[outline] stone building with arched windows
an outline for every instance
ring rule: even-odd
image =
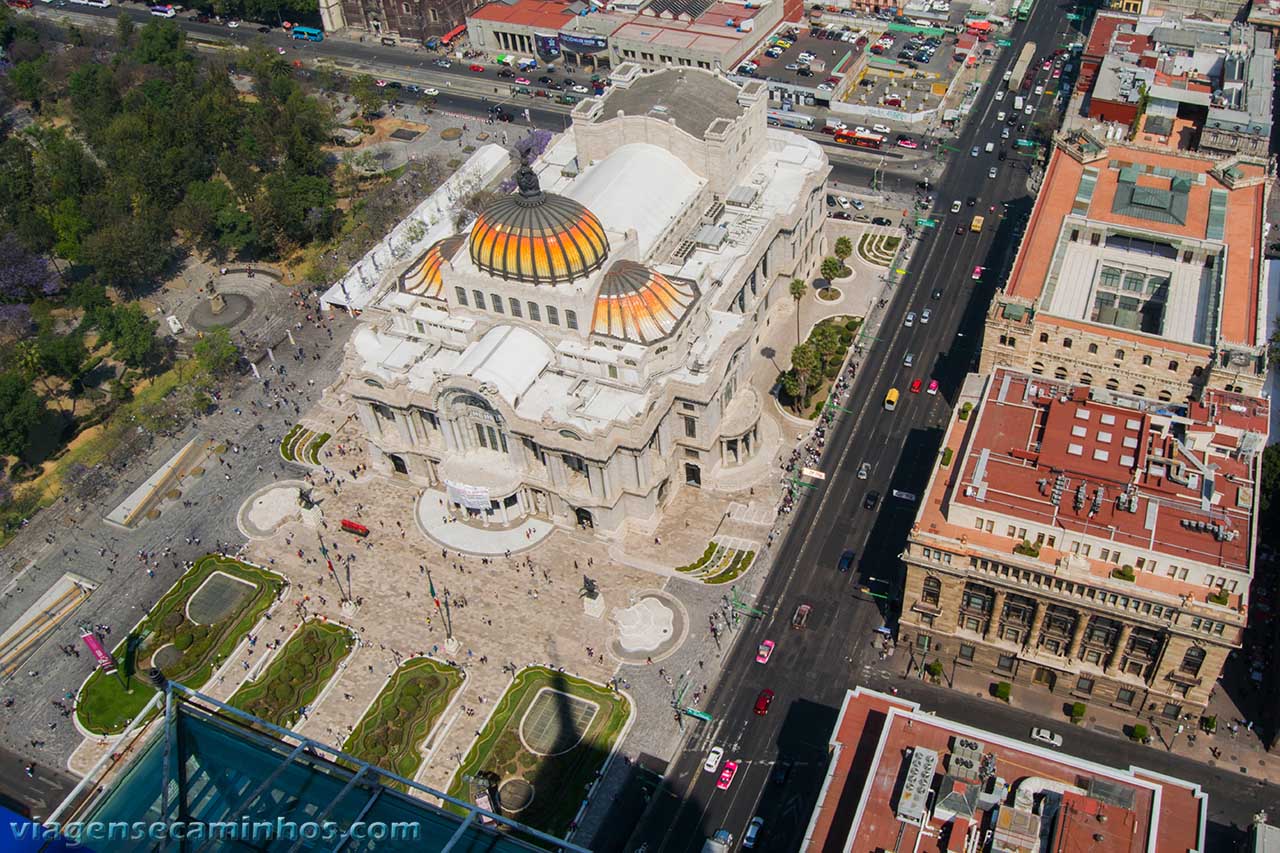
[[[653,521],[678,488],[715,487],[719,477],[757,457],[763,402],[748,382],[770,306],[786,300],[789,281],[812,276],[823,254],[823,186],[830,167],[818,144],[766,125],[767,89],[756,81],[740,86],[717,74],[690,69],[646,73],[628,64],[615,71],[608,94],[576,105],[572,126],[532,165],[520,165],[512,192],[495,199],[465,228],[387,270],[348,347],[340,389],[352,398],[369,442],[371,468],[444,493],[451,513],[475,524],[512,526],[531,515],[606,532],[619,531],[628,520]]]

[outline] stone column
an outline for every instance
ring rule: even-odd
[[[1130,638],[1132,631],[1132,626],[1125,622],[1121,627],[1115,647],[1108,659],[1105,671],[1108,675],[1113,675],[1117,667],[1121,665],[1125,648]]]
[[[1074,628],[1070,644],[1066,657],[1070,660],[1074,660],[1078,655],[1085,630],[1088,624],[1089,616],[1086,612],[1077,611],[1077,623]]]
[[[990,640],[994,637],[999,638],[999,624],[1006,598],[1007,593],[1001,589],[996,589],[994,594],[992,607],[984,634],[984,638]]]
[[[1032,622],[1029,629],[1027,637],[1023,645],[1025,649],[1033,649],[1038,647],[1038,638],[1049,606],[1043,602],[1037,602],[1035,611]]]

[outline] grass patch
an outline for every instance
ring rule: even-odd
[[[755,551],[737,551],[730,567],[705,581],[709,584],[717,585],[730,582],[734,580],[747,570],[753,562],[755,555]]]
[[[944,449],[941,459],[941,463],[942,467],[946,467],[950,466],[953,459],[953,449],[949,447]]]
[[[601,768],[631,714],[630,703],[626,698],[599,685],[541,667],[530,667],[518,673],[512,684],[499,700],[494,713],[474,743],[450,784],[448,794],[463,800],[470,798],[466,778],[483,772],[497,774],[499,787],[509,778],[523,778],[532,784],[534,791],[532,802],[515,816],[521,822],[550,834],[563,837],[597,771]],[[558,755],[550,756],[535,755],[525,749],[518,730],[526,711],[544,686],[596,704],[598,709],[582,739],[577,745]]]
[[[409,779],[414,777],[423,759],[419,748],[463,682],[462,674],[455,668],[424,658],[418,658],[407,662],[396,670],[343,746],[343,751]]]
[[[243,685],[233,694],[228,703],[273,724],[287,728],[297,719],[303,707],[309,705],[332,678],[342,662],[351,652],[355,640],[350,631],[341,625],[310,620],[295,632],[257,680]]]
[[[700,570],[709,562],[715,553],[718,546],[715,542],[710,542],[700,557],[692,563],[676,568],[676,571],[684,573],[693,572]]]
[[[170,643],[182,654],[177,663],[169,667],[166,676],[192,689],[199,689],[274,601],[284,582],[279,575],[217,555],[207,555],[196,562],[156,604],[134,632],[125,638],[113,651],[127,687],[122,685],[120,676],[95,671],[84,684],[76,702],[77,718],[85,728],[97,734],[113,734],[122,731],[150,700],[156,689],[137,673],[150,669],[154,652]],[[212,573],[219,571],[253,583],[256,589],[239,607],[217,623],[198,626],[185,617],[187,601]]]
[[[786,390],[793,387],[793,370],[789,369],[778,376],[778,401],[794,413],[812,420],[819,416],[835,382],[839,378],[841,366],[848,351],[852,347],[862,323],[862,317],[835,316],[823,320],[814,326],[805,342],[819,353],[823,368],[809,378],[809,386],[802,401],[794,397]]]
[[[287,461],[292,462],[296,461],[294,450],[294,444],[303,429],[300,424],[295,424],[281,440],[279,447],[280,455]]]
[[[320,450],[331,437],[329,433],[322,433],[308,445],[306,452],[307,461],[314,465],[320,465],[319,456]]]

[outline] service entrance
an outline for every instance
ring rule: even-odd
[[[575,511],[577,524],[584,529],[592,529],[594,526],[594,520],[591,512],[582,508],[576,508]]]

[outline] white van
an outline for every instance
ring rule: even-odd
[[[986,153],[992,153],[994,150],[994,142],[987,142],[984,149]]]
[[[1014,111],[1018,112],[1022,110],[1024,105],[1024,98],[1020,95],[1015,97],[1014,102]]]

